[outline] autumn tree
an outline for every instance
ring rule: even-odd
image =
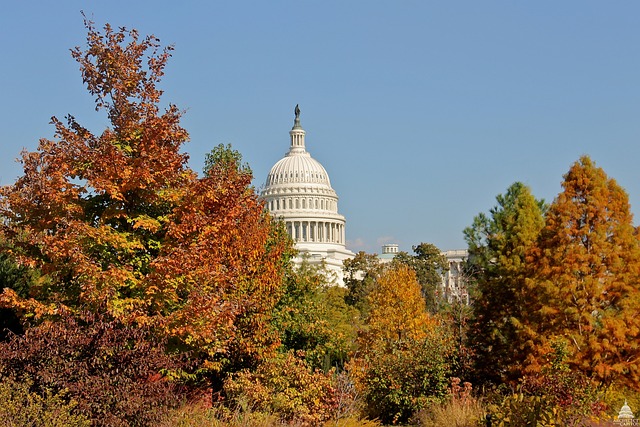
[[[415,255],[411,255],[406,252],[400,252],[394,257],[393,262],[405,264],[415,271],[417,279],[421,286],[423,296],[426,302],[428,310],[433,314],[437,311],[439,303],[438,291],[442,283],[442,275],[449,270],[447,259],[435,245],[428,243],[420,243],[419,245],[411,247]]]
[[[481,213],[475,217],[472,225],[463,231],[468,244],[469,258],[465,267],[470,285],[473,289],[473,303],[474,317],[469,335],[469,344],[474,354],[477,380],[498,382],[517,379],[520,375],[521,361],[524,353],[523,342],[527,340],[521,332],[523,318],[529,306],[525,295],[524,282],[528,274],[526,263],[527,253],[534,244],[544,224],[545,203],[535,199],[528,187],[517,181],[509,187],[505,193],[496,197],[497,205],[490,209],[489,214]]]
[[[368,415],[388,423],[403,423],[416,411],[445,396],[454,357],[454,344],[448,331],[427,313],[420,286],[413,270],[404,265],[397,265],[392,269],[386,271],[377,279],[377,284],[367,297],[370,308],[357,341],[358,351],[349,364],[349,370],[366,403]]]
[[[54,117],[55,139],[41,139],[36,152],[22,152],[23,175],[13,184],[0,189],[0,214],[4,219],[1,230],[8,243],[4,247],[20,265],[33,268],[43,275],[25,296],[8,287],[0,295],[0,304],[39,321],[67,309],[72,312],[82,309],[106,314],[121,322],[150,325],[183,347],[201,352],[205,371],[219,373],[233,366],[248,366],[272,354],[279,345],[277,334],[270,327],[270,315],[282,292],[282,275],[290,243],[283,228],[274,224],[251,187],[251,174],[241,167],[229,167],[229,162],[210,161],[205,177],[199,178],[187,165],[187,155],[180,151],[189,134],[180,125],[181,112],[174,104],[161,111],[159,83],[173,48],[161,48],[155,36],[140,37],[136,31],[105,25],[102,33],[87,20],[87,49],[76,48],[72,50],[90,94],[95,98],[96,110],[105,112],[111,125],[97,136],[69,115],[65,123]]]
[[[536,370],[545,363],[545,356],[554,345],[563,344],[571,356],[568,362],[570,368],[581,372],[604,384],[619,383],[638,390],[640,386],[640,348],[638,344],[640,329],[640,244],[633,224],[627,193],[588,157],[584,156],[574,163],[564,178],[562,191],[550,206],[545,225],[531,258],[534,276],[527,283],[528,297],[531,301],[531,317],[527,324],[535,346],[528,361],[530,370]]]

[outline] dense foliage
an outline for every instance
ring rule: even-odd
[[[289,269],[285,279],[286,290],[274,313],[274,326],[279,332],[283,350],[287,351],[292,350],[303,355],[311,367],[328,371],[332,368],[342,368],[349,355],[354,349],[356,326],[359,321],[359,311],[345,303],[347,292],[345,288],[334,286],[327,286],[328,280],[323,268],[311,265],[305,261],[299,267]]]
[[[435,245],[428,243],[423,243],[412,247],[414,255],[411,255],[406,252],[400,252],[394,257],[393,262],[403,264],[413,269],[415,273],[422,290],[422,294],[429,312],[435,313],[443,302],[443,295],[441,287],[442,281],[442,275],[449,270],[447,259]]]
[[[6,378],[21,383],[31,383],[30,391],[40,396],[53,395],[63,395],[75,402],[73,410],[96,425],[107,426],[149,425],[159,420],[167,410],[181,403],[181,391],[179,387],[161,374],[165,370],[177,371],[188,367],[183,358],[165,352],[162,344],[149,328],[124,324],[120,321],[91,313],[83,313],[75,316],[65,313],[59,319],[46,321],[37,326],[28,328],[23,336],[13,336],[9,341],[0,343],[0,378]]]
[[[573,165],[565,176],[563,190],[549,208],[545,225],[531,256],[533,273],[527,281],[527,294],[531,316],[526,324],[535,346],[529,354],[529,369],[535,371],[554,342],[562,341],[571,355],[569,366],[605,385],[622,384],[640,390],[640,316],[640,241],[633,225],[627,193],[589,158],[585,156]]]
[[[386,422],[405,422],[415,412],[431,401],[445,397],[454,354],[454,346],[445,329],[428,314],[418,281],[413,270],[403,264],[384,272],[377,280],[377,284],[367,297],[370,309],[364,321],[364,326],[357,339],[358,351],[348,366],[357,387],[366,402],[368,415]]]
[[[182,112],[173,104],[162,112],[159,106],[162,90],[157,89],[172,48],[161,49],[154,36],[141,38],[135,30],[105,28],[102,33],[87,20],[87,47],[72,50],[90,94],[95,97],[97,111],[105,111],[111,125],[97,136],[68,115],[66,124],[54,117],[55,140],[42,139],[36,152],[22,152],[23,175],[13,184],[0,189],[0,201],[3,290],[0,294],[0,307],[28,327],[24,336],[11,339],[1,369],[14,375],[30,374],[35,388],[67,389],[77,397],[79,410],[99,425],[98,418],[112,425],[129,423],[135,418],[148,425],[141,413],[180,402],[149,391],[149,387],[172,387],[167,381],[179,374],[166,351],[188,354],[191,360],[189,380],[202,380],[215,389],[221,389],[223,377],[234,370],[253,367],[275,355],[280,344],[278,332],[272,327],[272,312],[284,293],[283,276],[292,247],[284,229],[268,217],[251,184],[252,174],[229,147],[217,147],[208,158],[206,175],[200,178],[186,166],[187,156],[179,151],[189,135],[179,124]]]
[[[77,405],[73,400],[69,402],[65,393],[55,394],[48,390],[40,393],[29,390],[33,382],[23,380],[19,381],[4,376],[0,376],[0,414],[0,424],[4,426],[18,427],[29,426],[68,427],[89,427],[91,424],[89,420],[81,415],[73,413]]]
[[[1,191],[0,214],[6,219],[1,226],[9,249],[19,264],[37,269],[43,277],[23,295],[7,287],[0,296],[0,304],[38,319],[52,315],[64,307],[72,311],[81,308],[140,324],[150,324],[205,356],[207,369],[217,373],[229,365],[245,366],[276,350],[278,339],[269,326],[269,316],[282,293],[283,257],[289,246],[285,231],[273,225],[251,187],[251,173],[239,165],[228,161],[221,149],[209,164],[206,177],[200,178],[186,166],[187,156],[178,151],[189,135],[178,125],[182,113],[173,105],[161,114],[158,105],[162,93],[157,87],[171,49],[160,50],[155,37],[140,38],[134,30],[113,30],[108,24],[102,34],[88,21],[87,50],[77,48],[72,51],[90,93],[96,97],[96,110],[106,110],[112,126],[96,137],[69,115],[67,126],[53,117],[57,140],[41,140],[37,152],[23,152],[24,175]]]
[[[338,401],[331,372],[326,374],[320,371],[313,371],[306,363],[290,352],[263,363],[255,372],[245,371],[235,374],[226,381],[225,390],[230,398],[238,404],[250,405],[256,410],[279,414],[282,418],[304,424],[317,425],[332,418],[337,409]]]
[[[471,330],[468,339],[474,354],[476,379],[482,382],[514,381],[521,376],[522,363],[526,353],[524,347],[526,340],[522,333],[523,316],[527,316],[528,301],[524,288],[524,282],[528,274],[526,255],[537,239],[544,224],[544,203],[534,198],[529,188],[521,183],[516,182],[509,187],[504,195],[497,196],[497,205],[491,209],[488,216],[482,213],[475,217],[472,225],[463,231],[469,247],[469,258],[467,264],[469,275],[469,285],[473,290],[473,319],[470,326]]]
[[[385,264],[375,255],[362,252],[344,263],[345,287],[332,287],[323,266],[291,265],[295,251],[283,225],[269,216],[251,184],[253,172],[231,145],[218,145],[207,156],[201,178],[187,166],[187,155],[180,151],[189,134],[180,125],[182,111],[172,105],[161,111],[159,84],[172,47],[162,49],[154,36],[141,38],[136,31],[105,26],[102,32],[87,20],[87,47],[71,50],[98,111],[105,113],[111,125],[97,136],[68,115],[65,123],[54,117],[55,139],[42,139],[36,151],[22,153],[23,175],[0,191],[0,422],[9,425],[228,425],[367,426],[414,421],[423,425],[474,425],[490,421],[497,425],[584,425],[610,415],[623,401],[640,402],[640,241],[624,190],[588,157],[581,157],[564,177],[563,190],[549,207],[535,198],[527,186],[516,182],[497,198],[497,206],[477,216],[464,232],[470,256],[459,277],[470,289],[472,301],[447,301],[439,291],[448,262],[436,246],[423,242]]]

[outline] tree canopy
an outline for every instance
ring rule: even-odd
[[[428,312],[414,271],[406,265],[399,264],[384,271],[377,280],[377,284],[367,297],[370,309],[364,320],[364,325],[358,337],[358,353],[350,362],[349,369],[353,376],[357,388],[363,393],[369,414],[373,417],[379,417],[384,422],[406,422],[410,414],[445,396],[454,357],[455,348],[451,335]]]
[[[475,354],[476,373],[479,380],[497,382],[519,378],[524,349],[522,345],[525,340],[521,328],[527,304],[524,289],[524,281],[530,271],[526,267],[526,254],[535,243],[544,224],[545,203],[535,199],[528,187],[517,181],[509,187],[505,194],[496,196],[497,204],[487,214],[481,213],[475,217],[472,225],[463,231],[469,248],[469,257],[467,265],[469,284],[473,289],[473,303],[474,317],[469,335],[469,344]]]
[[[432,313],[436,312],[441,299],[444,296],[439,292],[442,284],[442,275],[450,269],[446,257],[443,255],[441,250],[432,244],[423,242],[416,246],[411,246],[415,255],[411,255],[406,252],[401,252],[396,255],[393,260],[394,263],[400,263],[408,266],[415,271],[417,279],[421,286],[423,298],[425,299],[428,310]]]
[[[20,265],[38,270],[40,277],[27,294],[6,287],[0,296],[1,306],[38,319],[87,308],[126,322],[149,324],[185,345],[206,354],[206,368],[216,371],[229,364],[245,365],[273,351],[280,343],[269,325],[270,314],[283,292],[282,277],[290,243],[285,231],[271,220],[251,186],[251,171],[242,167],[238,158],[230,168],[229,150],[220,149],[209,158],[207,174],[200,178],[187,165],[187,155],[180,151],[189,134],[180,125],[181,112],[174,104],[161,111],[159,85],[172,48],[162,48],[155,36],[140,37],[135,30],[117,29],[105,24],[103,33],[87,20],[87,47],[71,50],[90,94],[95,98],[96,110],[106,112],[111,125],[97,136],[68,115],[66,124],[54,117],[55,139],[41,139],[36,152],[22,152],[23,175],[13,184],[0,189],[0,215],[5,219],[1,225],[4,249]]]
[[[528,325],[536,345],[530,355],[530,369],[537,369],[544,361],[544,356],[555,343],[561,342],[572,355],[568,365],[605,384],[621,383],[637,389],[640,383],[640,347],[638,343],[640,332],[640,246],[636,230],[632,224],[632,216],[626,192],[588,157],[584,156],[572,166],[564,177],[563,190],[549,208],[545,225],[531,257],[533,275],[526,283],[532,316]]]

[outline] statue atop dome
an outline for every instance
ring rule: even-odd
[[[296,104],[296,106],[294,110],[295,116],[294,125],[293,129],[302,129],[300,123],[300,109],[298,104]]]

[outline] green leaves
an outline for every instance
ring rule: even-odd
[[[528,188],[517,181],[509,187],[505,194],[496,196],[497,204],[490,210],[489,215],[482,213],[475,217],[472,225],[463,231],[469,247],[469,257],[466,268],[469,272],[469,279],[473,294],[474,315],[469,336],[472,341],[469,343],[476,355],[476,373],[481,381],[498,381],[513,380],[519,376],[523,356],[523,351],[514,351],[514,348],[521,348],[526,340],[519,325],[530,309],[530,301],[524,297],[524,280],[528,277],[527,262],[528,252],[535,243],[544,224],[543,214],[546,208],[543,202],[535,199]]]

